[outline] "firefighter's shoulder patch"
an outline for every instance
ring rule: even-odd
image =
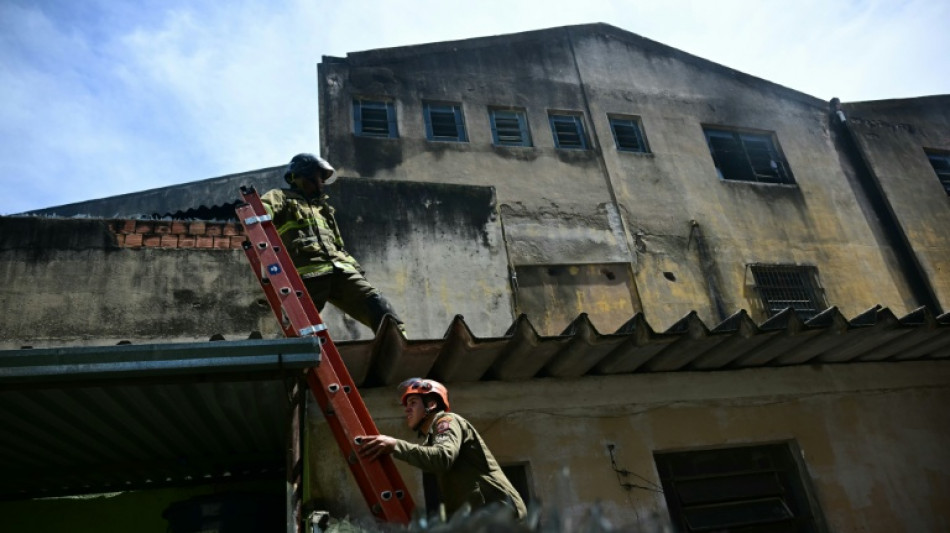
[[[451,417],[445,416],[440,418],[436,422],[436,433],[441,434],[449,430],[451,426]]]

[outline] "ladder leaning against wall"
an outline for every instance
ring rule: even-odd
[[[373,515],[381,521],[408,524],[415,505],[391,457],[386,455],[374,460],[364,460],[358,456],[359,436],[378,434],[378,430],[298,273],[280,238],[278,233],[257,192],[253,187],[241,187],[243,202],[236,207],[236,212],[247,236],[243,246],[247,258],[285,335],[289,337],[318,336],[321,353],[320,361],[316,366],[306,370],[306,381],[322,411]]]

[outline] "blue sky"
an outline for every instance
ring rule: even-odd
[[[824,99],[853,101],[950,94],[950,73],[945,51],[950,50],[950,3],[945,0],[801,0],[539,1],[237,0],[230,2],[195,0],[1,0],[0,15],[0,176],[5,193],[0,198],[0,214],[9,214],[284,164],[294,153],[318,150],[316,66],[322,55],[344,56],[347,52],[517,32],[571,24],[604,22],[724,65]]]

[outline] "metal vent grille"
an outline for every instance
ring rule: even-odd
[[[803,320],[807,320],[815,316],[827,307],[824,300],[823,291],[818,281],[817,268],[810,266],[780,265],[750,265],[755,282],[755,288],[769,317],[773,316],[787,308],[792,308]]]

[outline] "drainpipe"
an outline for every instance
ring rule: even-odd
[[[589,134],[592,142],[592,147],[598,155],[598,161],[605,179],[606,188],[609,194],[611,204],[617,214],[623,235],[623,241],[632,264],[636,264],[637,259],[636,253],[630,243],[630,237],[631,233],[619,205],[602,149],[594,122],[594,118],[586,89],[579,66],[575,49],[572,29],[569,26],[566,30],[571,54],[586,113],[590,120]],[[643,311],[643,307],[636,284],[634,273],[635,269],[631,268],[631,294],[632,302],[636,310]]]
[[[846,157],[854,169],[859,184],[879,220],[879,226],[888,244],[894,250],[899,269],[907,282],[917,303],[926,307],[935,315],[942,315],[942,309],[927,275],[919,261],[907,236],[900,225],[896,214],[863,151],[838,98],[833,98],[830,102],[830,119],[832,131],[839,134],[832,137],[839,149]]]

